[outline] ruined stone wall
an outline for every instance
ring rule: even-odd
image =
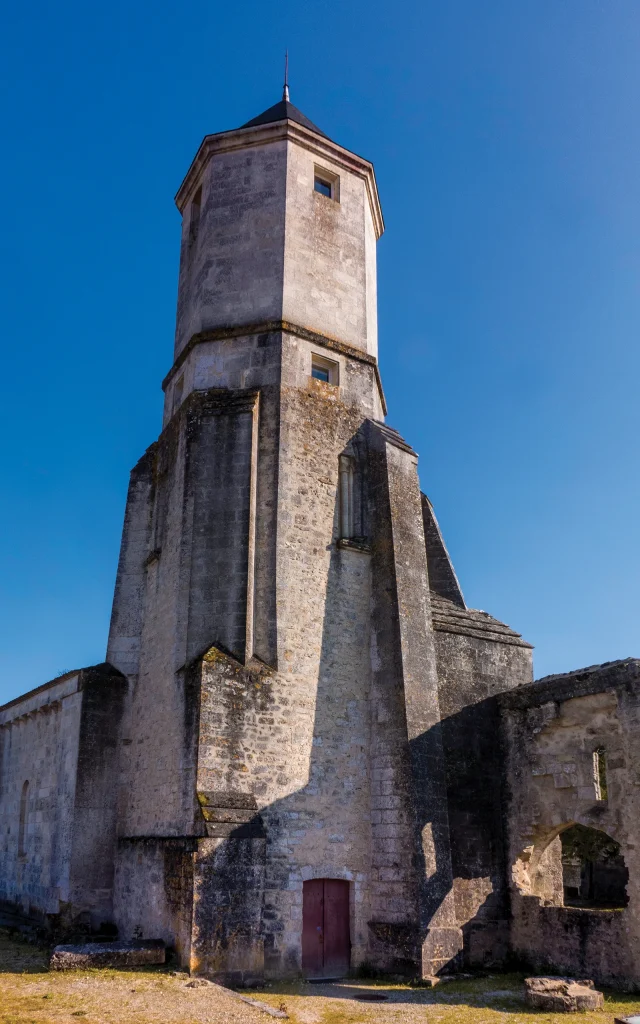
[[[516,634],[486,614],[462,608],[450,601],[434,596],[432,600],[435,631],[443,746],[445,751],[448,807],[456,918],[464,933],[464,961],[468,966],[493,965],[504,962],[509,950],[509,914],[503,821],[503,753],[500,736],[500,721],[496,693],[532,682],[531,648]]]
[[[70,898],[69,882],[82,695],[78,687],[80,673],[71,673],[0,709],[0,740],[2,747],[0,782],[0,818],[2,825],[0,844],[0,899],[20,907],[26,914],[57,915]],[[23,853],[19,849],[21,795],[25,781],[28,785]]]
[[[531,966],[590,977],[601,983],[627,987],[640,985],[640,918],[640,861],[636,842],[640,795],[638,728],[640,717],[640,662],[631,659],[546,679],[500,698],[507,755],[509,854],[509,871],[513,920],[511,936],[513,949]],[[576,909],[563,906],[560,839],[563,829],[575,823],[599,829],[619,843],[629,874],[627,889],[630,904],[623,910]],[[599,799],[594,778],[593,751],[602,746],[606,751],[607,800]]]
[[[0,814],[3,825],[0,849],[0,900],[58,928],[95,927],[112,919],[112,883],[115,841],[118,741],[126,688],[125,679],[107,665],[65,675],[0,709]],[[27,782],[26,800],[21,797]]]

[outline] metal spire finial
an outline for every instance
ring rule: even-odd
[[[283,97],[283,101],[289,101],[288,69],[288,49],[285,53],[285,71],[284,80]]]

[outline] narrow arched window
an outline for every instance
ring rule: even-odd
[[[598,747],[593,753],[593,774],[595,793],[596,800],[607,800],[607,783],[606,760],[606,753],[604,747]]]
[[[200,225],[202,194],[202,186],[200,186],[193,197],[190,208],[189,231],[189,237],[192,244],[197,242]]]
[[[26,839],[28,812],[29,790],[29,782],[25,781],[23,785],[21,795],[18,840],[18,850],[19,856],[26,856]]]
[[[339,458],[339,532],[340,539],[351,539],[354,535],[354,473],[353,458],[341,454]]]

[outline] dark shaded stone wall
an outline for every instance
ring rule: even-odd
[[[242,829],[236,829],[226,838],[201,839],[198,844],[193,907],[193,941],[191,967],[194,972],[203,973],[226,984],[249,985],[263,981],[265,967],[264,944],[264,918],[270,915],[264,904],[266,841],[264,836],[243,836]]]
[[[464,609],[465,603],[455,571],[447,550],[431,503],[425,494],[421,494],[423,525],[430,587],[433,592],[442,597],[452,601]]]
[[[509,914],[503,819],[503,788],[504,756],[501,744],[499,710],[495,695],[508,688],[517,687],[532,681],[531,650],[517,635],[483,613],[462,611],[453,612],[450,604],[434,599],[434,619],[443,743],[445,754],[447,795],[456,919],[464,934],[464,962],[469,966],[500,964],[509,952]]]
[[[70,869],[70,899],[72,916],[89,913],[89,925],[97,930],[103,922],[113,922],[113,885],[117,827],[120,736],[127,695],[127,679],[107,663],[82,671],[80,679],[82,697]]]
[[[115,913],[121,939],[153,938],[164,940],[169,947],[175,948],[180,966],[190,969],[193,899],[194,865],[198,841],[193,837],[138,837],[118,840],[115,880]]]
[[[528,968],[538,973],[563,974],[573,977],[595,979],[598,984],[635,991],[640,990],[636,957],[629,944],[627,915],[624,911],[596,911],[550,906],[542,907],[540,899],[534,896],[516,897],[515,901],[518,924],[518,933],[525,941],[519,940],[514,951]]]
[[[398,965],[411,954],[414,962],[403,965],[409,973],[431,975],[456,959],[462,940],[456,927],[451,889],[451,867],[435,653],[430,618],[430,605],[423,522],[415,452],[390,428],[369,424],[372,519],[374,525],[372,571],[373,578],[372,625],[375,649],[372,686],[373,699],[378,705],[373,716],[372,747],[372,812],[379,806],[380,818],[372,827],[374,874],[372,882],[373,946],[388,964],[395,942]],[[404,920],[386,904],[386,877],[403,883]],[[392,804],[376,796],[376,771],[380,772]]]
[[[248,576],[253,573],[255,540],[254,533],[255,444],[258,421],[258,391],[232,392],[212,389],[191,404],[188,425],[186,506],[192,503],[192,540],[190,551],[185,552],[189,564],[188,627],[185,660],[191,661],[214,641],[241,661],[246,658],[248,610],[253,620],[253,579]]]

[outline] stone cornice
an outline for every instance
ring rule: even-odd
[[[372,366],[374,371],[384,414],[388,413],[377,361],[375,357],[359,349],[333,338],[283,320],[275,320],[242,325],[211,329],[193,335],[178,355],[172,367],[162,382],[162,388],[165,392],[174,376],[197,345],[237,337],[266,333],[282,332],[297,336],[316,345]]]
[[[204,168],[210,157],[216,154],[268,144],[280,140],[291,140],[319,157],[323,157],[345,170],[362,178],[365,182],[377,239],[384,232],[384,223],[373,166],[371,162],[361,157],[291,120],[284,120],[270,124],[224,132],[205,136],[191,165],[175,197],[176,206],[182,213],[199,183]]]
[[[505,709],[524,709],[552,702],[561,702],[575,698],[608,691],[622,690],[635,701],[640,690],[640,659],[630,658],[588,667],[564,674],[547,676],[528,684],[498,695],[499,704]]]
[[[81,669],[71,670],[9,701],[0,707],[0,714],[6,712],[22,703],[31,701],[39,695],[55,687],[59,687],[75,677],[80,678]],[[46,705],[47,701],[43,700],[42,704],[34,705],[31,710],[39,709]],[[68,691],[71,693],[77,691]]]

